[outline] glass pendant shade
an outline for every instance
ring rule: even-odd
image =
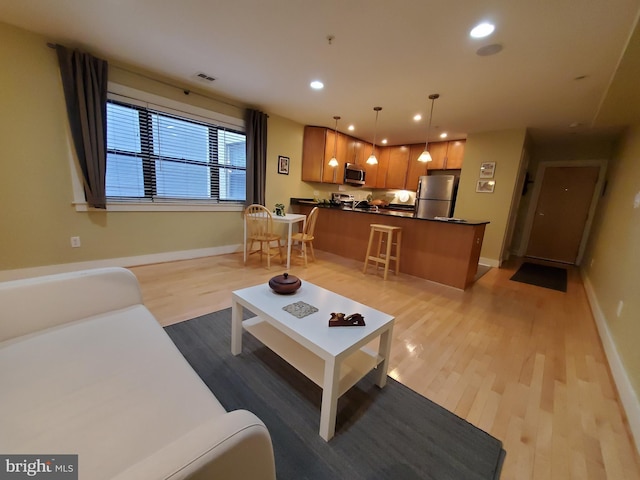
[[[425,149],[420,155],[418,158],[418,161],[423,162],[431,162],[432,160],[432,158],[430,154],[426,148]]]
[[[337,155],[337,139],[338,135],[337,128],[338,120],[342,117],[338,116],[334,116],[335,123],[334,134],[334,150],[332,158],[329,160],[328,165],[331,167],[336,167],[340,164],[339,163],[336,157]]]
[[[427,133],[427,138],[425,144],[425,148],[418,158],[418,161],[424,163],[433,161],[428,149],[429,137],[430,132],[433,113],[433,109],[435,100],[439,98],[439,94],[432,94],[428,97],[431,101],[431,107],[429,119],[429,123]]]
[[[370,165],[374,165],[379,163],[375,155],[376,136],[377,130],[377,123],[379,111],[381,111],[383,107],[374,107],[374,111],[376,112],[376,118],[374,128],[374,138],[372,146],[372,150],[371,154],[367,160],[366,163]]]

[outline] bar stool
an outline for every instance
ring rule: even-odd
[[[364,264],[363,273],[366,273],[367,268],[370,261],[376,262],[376,271],[380,263],[384,265],[384,280],[387,280],[387,278],[390,262],[395,260],[395,270],[396,276],[399,272],[399,267],[401,247],[402,227],[379,224],[370,224],[370,235]],[[370,255],[374,237],[377,232],[378,234],[377,256]],[[386,233],[386,253],[381,253],[383,238]],[[391,246],[395,244],[395,256],[391,255]],[[396,234],[396,240],[394,244],[393,240],[394,231]]]

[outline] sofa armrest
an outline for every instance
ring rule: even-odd
[[[134,274],[127,269],[116,267],[110,267],[43,276],[0,283],[0,342],[48,328],[107,312],[124,308],[142,303],[142,296],[138,282]]]
[[[233,479],[276,480],[275,463],[271,438],[265,425],[251,412],[244,410],[236,410],[211,419],[165,447],[120,473],[112,480],[137,480],[142,478],[170,480],[214,480]]]

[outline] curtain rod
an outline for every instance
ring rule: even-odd
[[[195,94],[204,98],[211,100],[230,106],[244,110],[248,107],[243,106],[233,103],[211,96],[192,91],[187,88],[181,87],[171,83],[143,74],[139,72],[128,69],[117,65],[113,65],[113,67],[121,70],[150,80],[177,89],[182,90],[185,95]],[[46,42],[47,47],[54,49],[57,47],[57,43]]]

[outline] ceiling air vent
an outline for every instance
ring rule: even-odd
[[[204,82],[210,82],[208,83],[215,81],[215,78],[202,72],[199,72],[195,74],[195,76],[196,78]]]

